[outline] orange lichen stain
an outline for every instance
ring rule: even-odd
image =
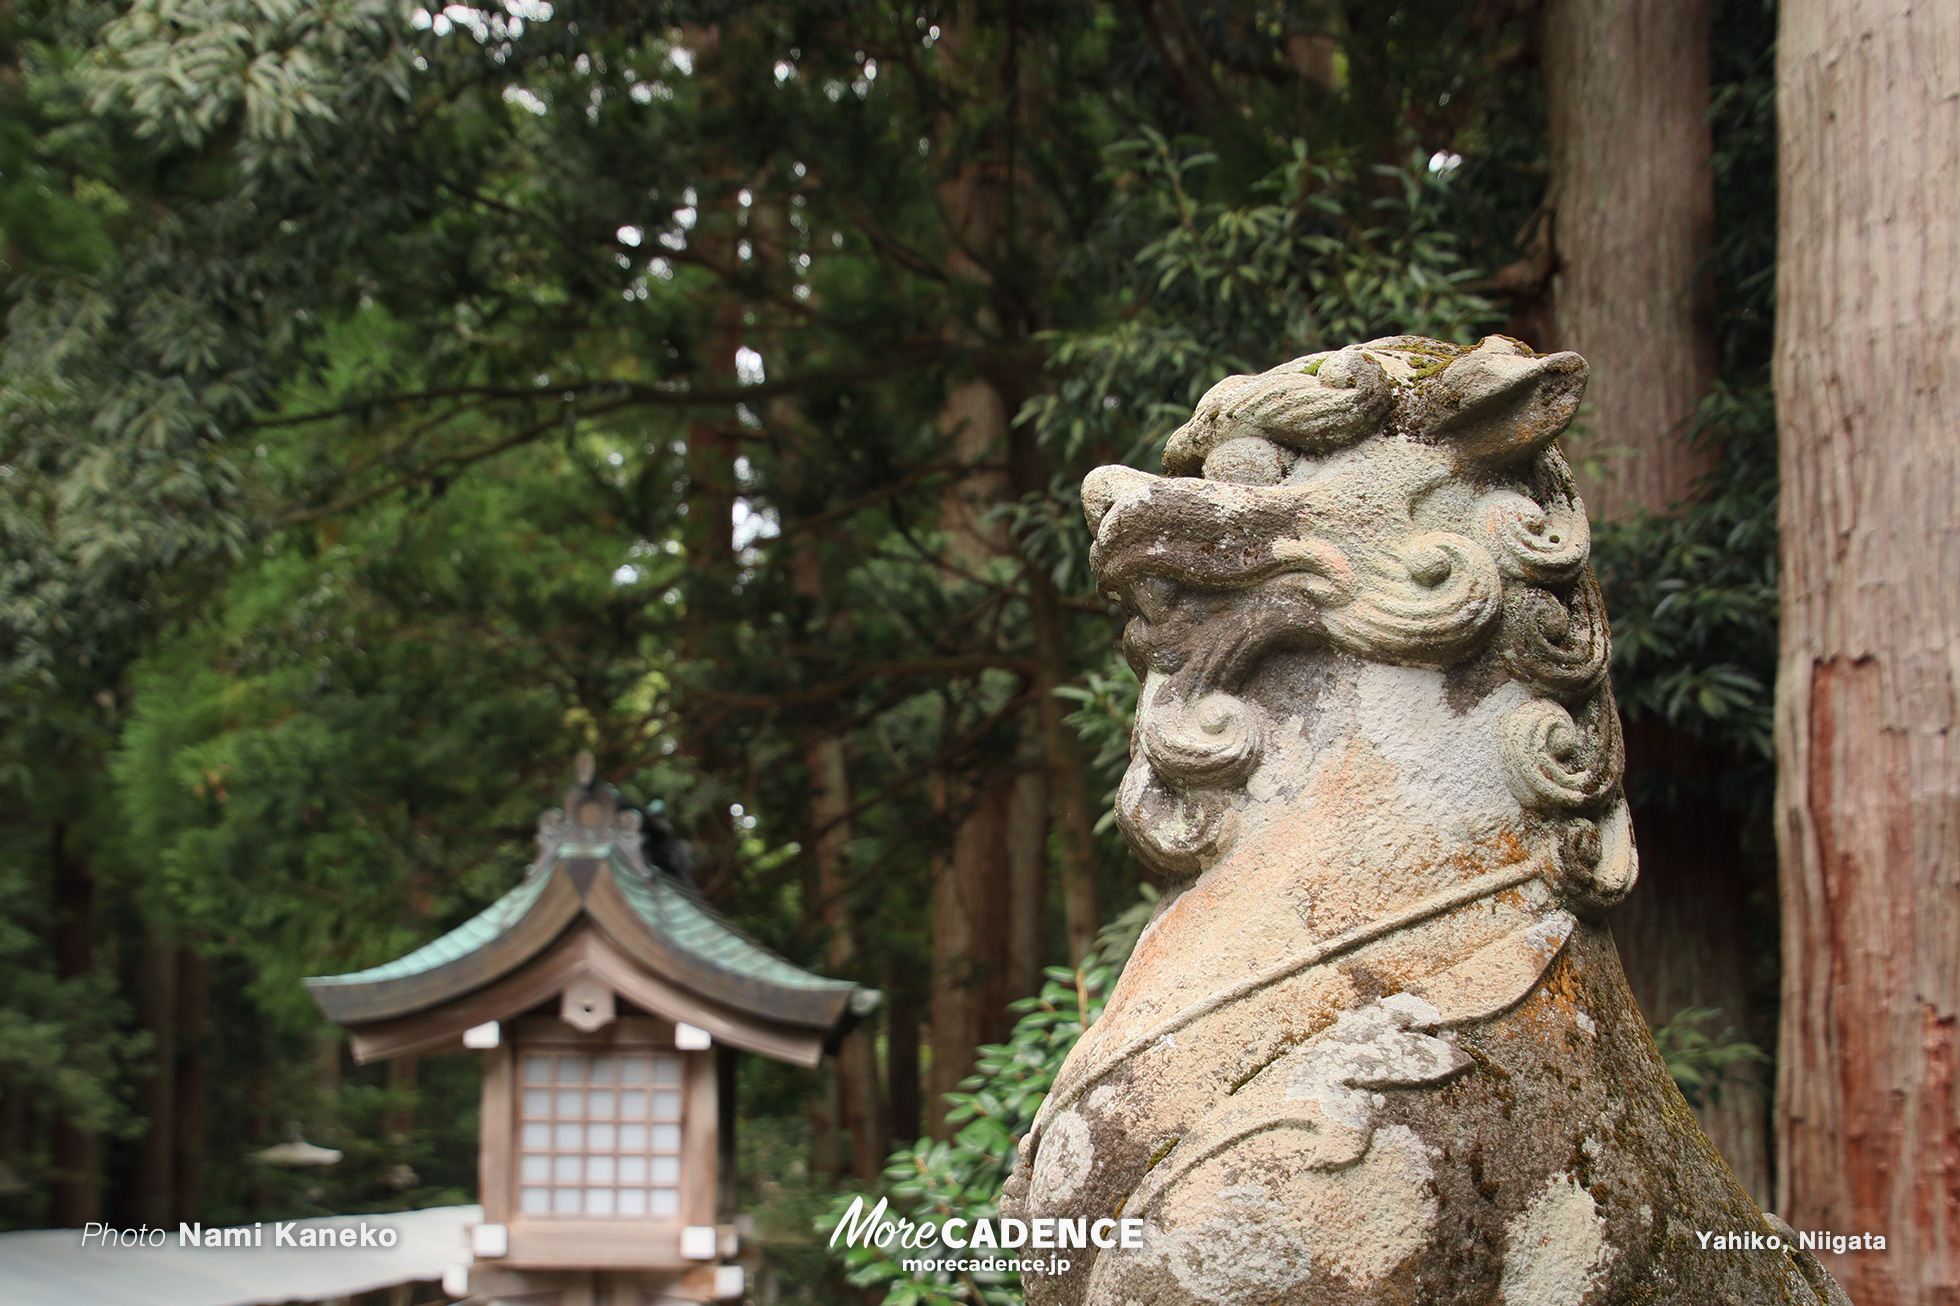
[[[1400,770],[1385,758],[1374,744],[1358,736],[1348,736],[1340,742],[1340,753],[1319,772],[1314,796],[1317,806],[1323,805],[1337,813],[1347,808],[1358,810],[1381,805],[1385,797],[1394,796],[1394,784],[1400,777]]]
[[[1576,974],[1568,958],[1562,954],[1549,969],[1541,983],[1541,993],[1562,1013],[1574,1013],[1581,1009],[1582,991]]]
[[[1482,836],[1459,848],[1423,864],[1410,873],[1410,877],[1433,891],[1469,881],[1500,867],[1527,860],[1532,854],[1521,830],[1514,826],[1506,826],[1493,833]],[[1497,896],[1496,900],[1507,905],[1524,905],[1524,900],[1516,889],[1510,889]]]
[[[1562,953],[1547,970],[1529,999],[1517,1011],[1514,1018],[1526,1023],[1536,1032],[1550,1038],[1573,1027],[1578,1013],[1584,1009],[1580,984],[1567,956]]]

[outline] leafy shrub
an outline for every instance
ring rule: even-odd
[[[895,1213],[914,1221],[997,1218],[1001,1191],[1014,1163],[1017,1140],[1031,1125],[1062,1064],[1084,1030],[1100,1015],[1108,994],[1157,903],[1157,894],[1145,885],[1142,899],[1103,927],[1092,955],[1081,969],[1050,968],[1041,993],[1012,1005],[1019,1016],[1008,1043],[978,1048],[975,1073],[947,1098],[952,1105],[947,1119],[958,1129],[948,1141],[923,1138],[890,1154],[881,1187],[865,1194],[844,1194],[817,1224],[828,1235],[843,1219],[852,1201],[861,1196],[867,1208],[885,1197]],[[1017,1274],[914,1272],[901,1268],[896,1249],[867,1246],[842,1250],[848,1280],[859,1287],[884,1289],[883,1306],[1020,1305],[1022,1297]],[[902,1252],[905,1257],[938,1260],[953,1253],[938,1243]]]
[[[1681,1009],[1670,1021],[1652,1031],[1671,1075],[1691,1104],[1718,1103],[1731,1069],[1749,1064],[1768,1064],[1771,1059],[1757,1045],[1737,1039],[1733,1027],[1726,1027],[1712,1036],[1703,1027],[1722,1014],[1717,1008],[1689,1007]]]

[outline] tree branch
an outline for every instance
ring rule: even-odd
[[[867,663],[848,676],[802,689],[770,694],[737,693],[696,686],[689,692],[705,700],[735,709],[762,710],[819,705],[833,700],[841,694],[869,680],[884,676],[907,676],[933,674],[953,676],[991,670],[1009,670],[1026,677],[1035,674],[1032,660],[1001,654],[975,654],[894,662]]]
[[[752,402],[807,390],[880,379],[955,352],[954,346],[936,342],[907,346],[874,362],[808,372],[776,381],[728,389],[669,391],[628,382],[623,397],[588,408],[576,408],[560,397],[561,411],[507,436],[432,457],[416,468],[377,485],[319,506],[290,508],[275,520],[278,526],[298,525],[344,512],[447,471],[456,471],[534,440],[570,422],[590,419],[630,409],[708,407]],[[348,415],[377,403],[438,402],[447,398],[470,397],[479,402],[501,398],[536,402],[547,397],[536,390],[489,387],[458,387],[443,391],[420,392],[263,424],[290,425]],[[581,385],[551,387],[554,394],[620,391],[621,382],[594,382]]]
[[[810,371],[752,385],[695,389],[682,382],[672,387],[611,380],[561,383],[543,387],[458,386],[375,397],[313,412],[255,422],[250,429],[272,429],[348,417],[380,406],[425,404],[464,398],[480,401],[573,402],[563,397],[610,393],[622,395],[622,400],[606,410],[630,406],[669,408],[729,406],[881,378],[964,351],[960,347],[937,339],[901,343],[884,351],[878,359]],[[979,357],[985,351],[965,351]]]

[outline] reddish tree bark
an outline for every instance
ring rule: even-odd
[[[1776,729],[1785,965],[1778,1083],[1779,1207],[1795,1227],[1884,1233],[1889,1249],[1825,1258],[1859,1306],[1927,1306],[1960,1300],[1960,1103],[1955,1100],[1960,985],[1960,755],[1955,743],[1960,637],[1960,409],[1960,284],[1960,26],[1952,7],[1899,0],[1783,0],[1778,43],[1779,243],[1776,373],[1781,485],[1781,652]]]
[[[809,740],[804,755],[810,778],[810,809],[814,830],[812,854],[816,861],[822,920],[828,932],[826,967],[833,976],[848,976],[856,965],[857,943],[851,919],[844,851],[851,836],[851,792],[843,742],[832,734]],[[872,1183],[880,1176],[889,1147],[880,1100],[874,1024],[863,1024],[844,1037],[838,1048],[836,1066],[840,1123],[850,1138],[851,1170],[861,1179]]]
[[[1613,915],[1612,928],[1633,995],[1650,1025],[1665,1025],[1688,1007],[1717,1011],[1702,1029],[1712,1037],[1732,1029],[1737,1039],[1768,1047],[1773,1030],[1757,1026],[1758,987],[1752,964],[1762,928],[1751,920],[1765,908],[1751,897],[1758,885],[1743,869],[1735,813],[1724,809],[1714,796],[1714,781],[1731,763],[1726,756],[1655,720],[1631,722],[1626,729],[1627,771],[1668,777],[1682,793],[1674,803],[1635,810],[1641,865],[1639,886]],[[1767,1208],[1773,1200],[1768,1076],[1756,1065],[1730,1067],[1725,1083],[1696,1106],[1694,1112],[1753,1198]]]
[[[1084,760],[1075,731],[1064,721],[1069,709],[1055,691],[1067,680],[1067,653],[1060,596],[1051,578],[1037,567],[1028,567],[1026,577],[1036,636],[1036,714],[1047,767],[1047,790],[1057,828],[1057,846],[1069,962],[1079,964],[1093,946],[1100,923],[1096,899],[1094,813],[1088,793]]]
[[[953,824],[949,844],[933,861],[932,985],[929,1001],[932,1055],[925,1107],[929,1128],[936,1137],[947,1136],[945,1096],[971,1072],[977,1045],[1004,1037],[1013,877],[1011,803],[1015,781],[1011,772],[988,774],[971,756],[931,779],[935,809]],[[950,579],[984,572],[994,560],[1011,555],[1005,527],[993,512],[1011,491],[1006,470],[1008,411],[1002,394],[984,379],[958,385],[945,399],[940,421],[956,463],[988,469],[954,479],[941,502],[941,527]],[[988,187],[956,188],[954,213],[976,221],[974,210],[995,197]],[[969,261],[965,273],[980,278],[984,273]]]
[[[1040,992],[1047,946],[1047,896],[1050,814],[1048,775],[1037,750],[1031,759],[1025,755],[1030,751],[1024,744],[1022,768],[1012,781],[1007,813],[1008,916],[1005,943],[1003,994],[1008,1002]]]

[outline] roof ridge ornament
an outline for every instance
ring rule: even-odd
[[[581,749],[574,758],[574,782],[564,793],[561,806],[541,812],[536,837],[539,853],[531,868],[534,875],[550,867],[565,844],[593,846],[606,845],[617,851],[632,870],[644,878],[648,873],[643,848],[644,835],[642,814],[634,807],[622,804],[617,789],[599,778],[595,759],[591,751]]]

